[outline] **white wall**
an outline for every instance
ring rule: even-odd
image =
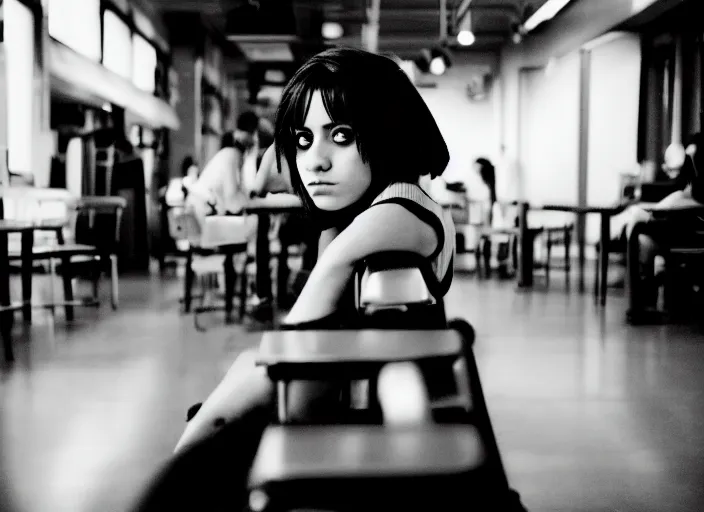
[[[486,193],[484,186],[472,170],[472,163],[478,157],[486,157],[495,162],[497,155],[497,127],[496,104],[499,99],[499,87],[493,86],[491,95],[484,101],[473,102],[467,97],[466,88],[470,75],[487,69],[496,70],[496,56],[489,54],[456,54],[453,66],[442,77],[423,77],[422,81],[427,82],[432,81],[438,83],[436,88],[419,88],[420,93],[431,111],[446,141],[450,154],[450,161],[443,176],[448,181],[465,181],[471,197],[484,197]]]
[[[580,124],[579,107],[579,48],[635,16],[643,22],[679,4],[678,0],[581,0],[574,2],[544,29],[535,35],[529,35],[522,44],[505,47],[500,59],[501,97],[500,143],[504,145],[507,160],[512,163],[525,182],[525,196],[530,200],[548,195],[547,186],[551,195],[558,198],[578,197],[577,181],[572,179],[579,156],[578,139],[574,135]],[[638,112],[640,52],[634,38],[626,38],[594,49],[589,88],[591,94],[589,135],[592,140],[588,148],[587,202],[612,201],[618,194],[618,174],[635,164]],[[549,151],[544,142],[535,142],[540,134],[526,133],[525,119],[521,119],[532,107],[520,104],[526,98],[522,77],[529,68],[543,68],[551,61],[558,64],[552,71],[558,76],[565,66],[576,71],[576,80],[573,70],[568,92],[544,83],[545,89],[556,92],[556,104],[548,107],[544,114],[559,121],[544,121],[541,126],[555,137],[554,123],[559,122],[567,130],[556,138],[565,149],[575,153],[566,159],[561,156],[536,157],[522,147],[526,144]],[[534,183],[537,162],[563,166],[566,175],[551,174],[558,171],[545,169],[542,176],[553,180],[548,184]],[[587,242],[594,242],[598,233],[593,220],[587,220]],[[568,110],[557,107],[557,102],[565,106],[565,95],[572,97]]]
[[[620,173],[632,170],[637,164],[638,118],[641,58],[640,40],[636,34],[625,34],[617,39],[597,47],[591,50],[589,105],[589,120],[587,182],[587,203],[592,204],[603,204],[615,202],[620,196]],[[599,238],[599,220],[592,215],[587,221],[587,241],[594,241]]]

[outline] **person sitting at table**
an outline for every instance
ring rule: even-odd
[[[648,223],[653,220],[653,210],[664,211],[693,207],[704,206],[704,144],[701,133],[697,133],[689,139],[685,152],[685,161],[680,172],[680,180],[685,188],[672,193],[652,207],[651,211],[635,206],[631,207],[630,217],[626,229],[626,234],[629,239],[636,224],[643,222]],[[628,321],[634,323],[641,323],[659,320],[660,315],[656,308],[658,287],[655,272],[655,259],[661,250],[661,245],[656,238],[650,235],[640,234],[638,240],[639,253],[638,258],[639,268],[629,271],[630,275],[637,278],[631,279],[628,286],[632,287],[629,296],[640,298],[639,304],[631,304],[627,314]],[[704,218],[698,217],[694,223],[699,223],[704,229]]]
[[[452,220],[418,185],[420,175],[440,176],[449,161],[448,149],[430,111],[408,77],[394,61],[382,56],[349,48],[333,48],[309,59],[286,85],[276,116],[276,161],[289,167],[292,185],[320,233],[319,258],[307,282],[284,323],[284,328],[353,328],[358,323],[354,300],[353,273],[356,263],[374,253],[386,251],[411,251],[426,258],[432,270],[432,282],[427,283],[431,293],[439,299],[446,295],[453,277],[454,231]],[[246,497],[246,479],[261,436],[273,410],[274,388],[264,369],[255,366],[256,351],[241,352],[219,385],[191,418],[176,448],[176,456],[150,493],[153,500],[141,510],[155,510],[168,503],[181,504],[189,501],[224,500],[236,509]],[[293,382],[289,394],[289,411],[294,418],[321,419],[335,414],[340,389],[319,382]]]
[[[206,165],[190,188],[186,203],[186,210],[193,213],[202,227],[205,216],[216,214],[239,213],[245,205],[247,198],[242,186],[242,167],[246,153],[255,145],[255,134],[258,124],[258,117],[253,112],[245,112],[239,116],[235,133],[228,132],[223,135],[221,142],[221,148]]]

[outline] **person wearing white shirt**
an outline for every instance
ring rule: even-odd
[[[207,164],[191,187],[186,202],[186,209],[194,213],[201,225],[207,215],[214,214],[239,213],[246,203],[246,194],[242,185],[242,169],[246,154],[255,144],[255,135],[258,124],[258,117],[253,112],[245,112],[239,116],[235,133],[226,133],[222,139],[222,147]]]

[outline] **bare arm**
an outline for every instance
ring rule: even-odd
[[[275,146],[271,145],[265,152],[263,156],[252,187],[250,192],[255,195],[262,196],[269,192],[292,192],[290,184],[289,172],[285,160],[281,161],[281,171],[277,163]]]
[[[390,203],[373,206],[358,216],[352,224],[331,241],[320,257],[296,303],[286,319],[286,323],[300,323],[315,320],[331,314],[337,309],[338,302],[353,273],[354,264],[371,254],[384,251],[409,251],[428,256],[437,248],[438,237],[432,227],[422,221],[402,206]]]

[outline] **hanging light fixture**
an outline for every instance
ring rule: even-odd
[[[477,40],[471,28],[471,12],[468,11],[463,18],[459,26],[459,29],[457,37],[457,41],[460,45],[465,46],[471,46]]]

